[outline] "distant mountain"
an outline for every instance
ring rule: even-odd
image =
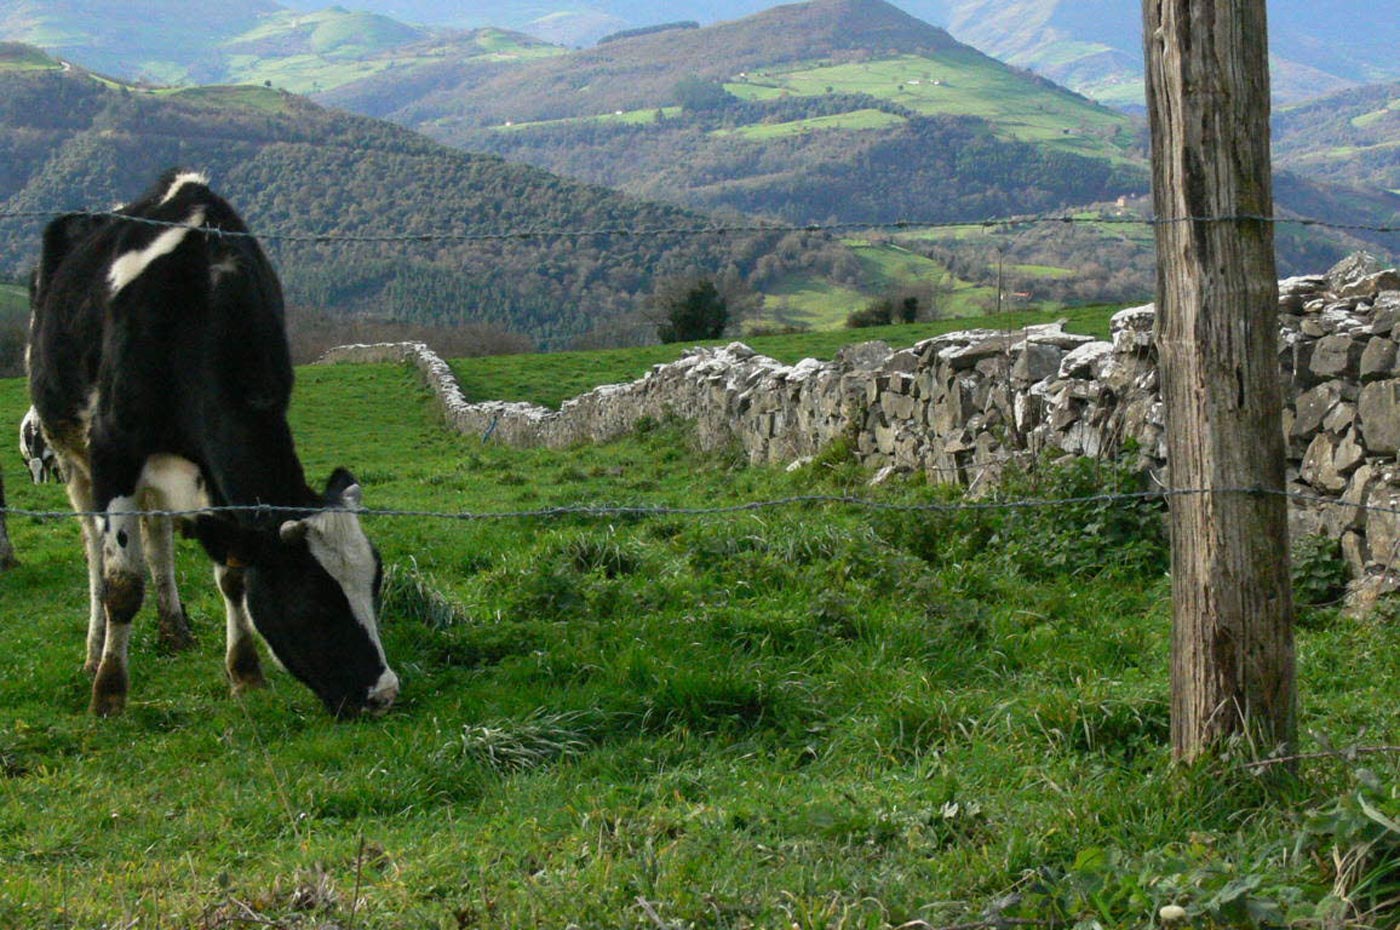
[[[183,165],[205,169],[257,232],[286,235],[265,238],[294,305],[410,321],[487,324],[529,336],[548,348],[630,319],[633,341],[645,341],[653,331],[633,317],[659,278],[700,270],[741,283],[762,262],[771,274],[776,236],[627,236],[626,231],[707,225],[709,219],[673,206],[657,205],[491,157],[454,151],[389,123],[329,110],[295,95],[260,87],[207,87],[155,93],[117,85],[18,44],[0,44],[0,213],[104,208],[140,193],[165,166]],[[42,217],[0,217],[0,271],[14,276],[36,260]],[[553,235],[599,229],[596,235]]]
[[[0,40],[21,41],[121,80],[166,85],[257,83],[302,93],[321,91],[386,70],[451,60],[497,60],[553,54],[564,50],[543,40],[496,27],[466,31],[408,25],[384,15],[336,6],[303,13],[267,0],[149,0],[138,6],[119,0],[0,0]],[[150,22],[163,23],[163,28],[151,29]]]
[[[677,20],[696,20],[705,25],[747,17],[777,5],[771,0],[678,0],[663,5],[647,0],[353,0],[329,8],[326,0],[169,0],[0,0],[0,38],[24,41],[125,79],[144,78],[165,83],[264,80],[295,90],[328,89],[362,74],[342,67],[355,53],[380,60],[375,70],[398,58],[383,44],[403,29],[441,31],[490,27],[516,31],[564,47],[585,47],[610,33]],[[1009,64],[1031,70],[1103,103],[1132,110],[1143,107],[1141,5],[1123,0],[893,0],[896,7]],[[1274,95],[1280,103],[1293,103],[1362,84],[1400,80],[1400,20],[1368,0],[1269,0]],[[322,30],[332,53],[314,47],[295,68],[261,74],[228,48],[270,19],[286,21],[311,13],[342,22]]]
[[[208,81],[212,76],[199,64],[216,55],[220,43],[231,36],[256,28],[264,17],[275,14],[281,7],[272,0],[153,0],[136,5],[126,0],[0,0],[0,40],[15,40],[38,46],[57,56],[82,61],[87,68],[129,79],[143,78],[165,83]]]
[[[955,36],[1008,63],[1026,67],[1100,101],[1130,108],[1142,106],[1143,45],[1141,4],[1111,0],[948,0],[948,28]],[[1268,7],[1274,97],[1283,104],[1315,97],[1355,84],[1400,78],[1400,61],[1393,52],[1400,43],[1400,19],[1384,13],[1371,0],[1270,0]]]
[[[726,208],[798,222],[981,219],[994,214],[1057,209],[1147,189],[1139,126],[1128,118],[989,58],[882,0],[813,0],[698,29],[679,28],[617,39],[590,49],[540,59],[488,66],[444,61],[428,68],[394,70],[342,86],[319,97],[326,103],[395,120],[457,147],[490,152],[648,197],[705,209]]]

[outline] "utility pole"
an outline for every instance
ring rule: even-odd
[[[1292,745],[1296,734],[1292,615],[1277,335],[1277,282],[1272,224],[1264,220],[1273,211],[1269,140],[1270,105],[1265,0],[1143,0],[1158,272],[1156,325],[1167,433],[1171,530],[1173,611],[1171,730],[1175,758],[1190,761],[1232,735],[1244,736],[1262,753]]]

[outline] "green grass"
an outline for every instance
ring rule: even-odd
[[[339,926],[382,930],[477,927],[889,927],[980,922],[990,913],[1043,926],[1152,926],[1163,903],[1186,904],[1195,927],[1246,926],[1272,900],[1286,920],[1322,920],[1333,885],[1331,845],[1371,877],[1341,891],[1386,894],[1394,840],[1358,806],[1395,818],[1396,758],[1368,756],[1371,783],[1340,757],[1306,761],[1296,778],[1259,779],[1228,756],[1193,770],[1172,767],[1166,746],[1170,623],[1159,513],[1089,504],[1065,510],[920,512],[808,504],[731,515],[478,520],[366,517],[367,528],[396,574],[383,617],[386,646],[405,683],[401,703],[383,719],[336,724],[287,675],[270,669],[272,688],[233,700],[221,680],[222,614],[204,560],[185,543],[178,568],[199,641],[191,653],[159,656],[146,615],[134,634],[131,708],[122,719],[92,720],[79,666],[86,595],[73,522],[17,517],[10,526],[23,563],[0,582],[0,926],[65,930],[100,926],[193,928]],[[595,502],[711,506],[814,493],[859,493],[894,505],[952,501],[951,493],[903,480],[872,488],[839,446],[798,471],[746,467],[736,451],[697,452],[684,425],[664,422],[622,442],[564,451],[514,450],[443,432],[425,393],[405,367],[342,366],[300,370],[293,423],[311,477],[347,463],[361,476],[368,507],[487,513]],[[1400,625],[1309,614],[1300,631],[1304,748],[1400,740],[1392,703],[1400,682]],[[582,354],[507,359],[496,375],[471,362],[483,392],[516,378],[535,396],[578,374]],[[1079,466],[1026,479],[1012,491],[1045,495],[1120,486],[1115,469]],[[10,481],[12,506],[61,509],[62,489]],[[13,423],[24,407],[22,384],[0,380],[0,411]],[[812,342],[772,340],[765,350],[789,357],[809,354]],[[597,367],[645,369],[658,349]]]
[[[885,129],[906,122],[904,117],[872,109],[865,109],[835,115],[777,123],[754,124],[733,130],[715,130],[714,135],[732,135],[755,141],[776,139],[815,132],[834,130],[855,131]]]
[[[829,279],[812,273],[794,272],[764,288],[765,306],[759,324],[764,325],[794,325],[820,329],[841,329],[851,314],[888,290],[947,280],[948,272],[941,264],[917,254],[897,242],[872,242],[862,239],[846,239],[862,266],[862,284],[859,288],[835,284]],[[961,317],[981,314],[995,299],[994,289],[955,279],[948,293],[944,296],[941,311],[946,316]],[[916,233],[903,238],[914,239],[922,237]]]
[[[208,85],[185,88],[170,88],[157,92],[218,107],[235,107],[268,113],[282,113],[289,109],[292,101],[280,91],[252,85]]]

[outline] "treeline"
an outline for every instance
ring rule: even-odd
[[[696,30],[700,28],[699,22],[691,20],[664,23],[619,31],[605,36],[599,39],[596,44],[601,45],[620,40],[634,38],[675,30]]]

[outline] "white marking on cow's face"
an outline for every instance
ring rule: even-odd
[[[167,203],[177,195],[181,188],[189,184],[208,185],[208,179],[206,175],[200,172],[185,172],[176,176],[160,201],[160,205]]]
[[[163,231],[146,247],[123,254],[112,263],[108,275],[108,282],[113,297],[134,280],[155,260],[174,251],[189,232],[204,223],[205,213],[203,207],[194,209],[183,225],[170,227]]]
[[[148,456],[137,485],[142,491],[143,503],[150,499],[164,509],[179,511],[200,510],[209,506],[210,500],[205,482],[199,468],[193,463],[181,457],[164,453]]]
[[[387,667],[375,685],[368,691],[367,704],[371,711],[386,709],[397,697],[400,687],[400,681],[395,672]]]
[[[388,664],[378,633],[374,594],[374,585],[379,563],[373,548],[353,511],[322,511],[300,521],[290,521],[283,526],[283,535],[303,535],[311,554],[341,588],[356,619],[370,637],[387,672]],[[377,688],[390,684],[382,678]],[[396,694],[397,680],[395,675],[392,685]]]

